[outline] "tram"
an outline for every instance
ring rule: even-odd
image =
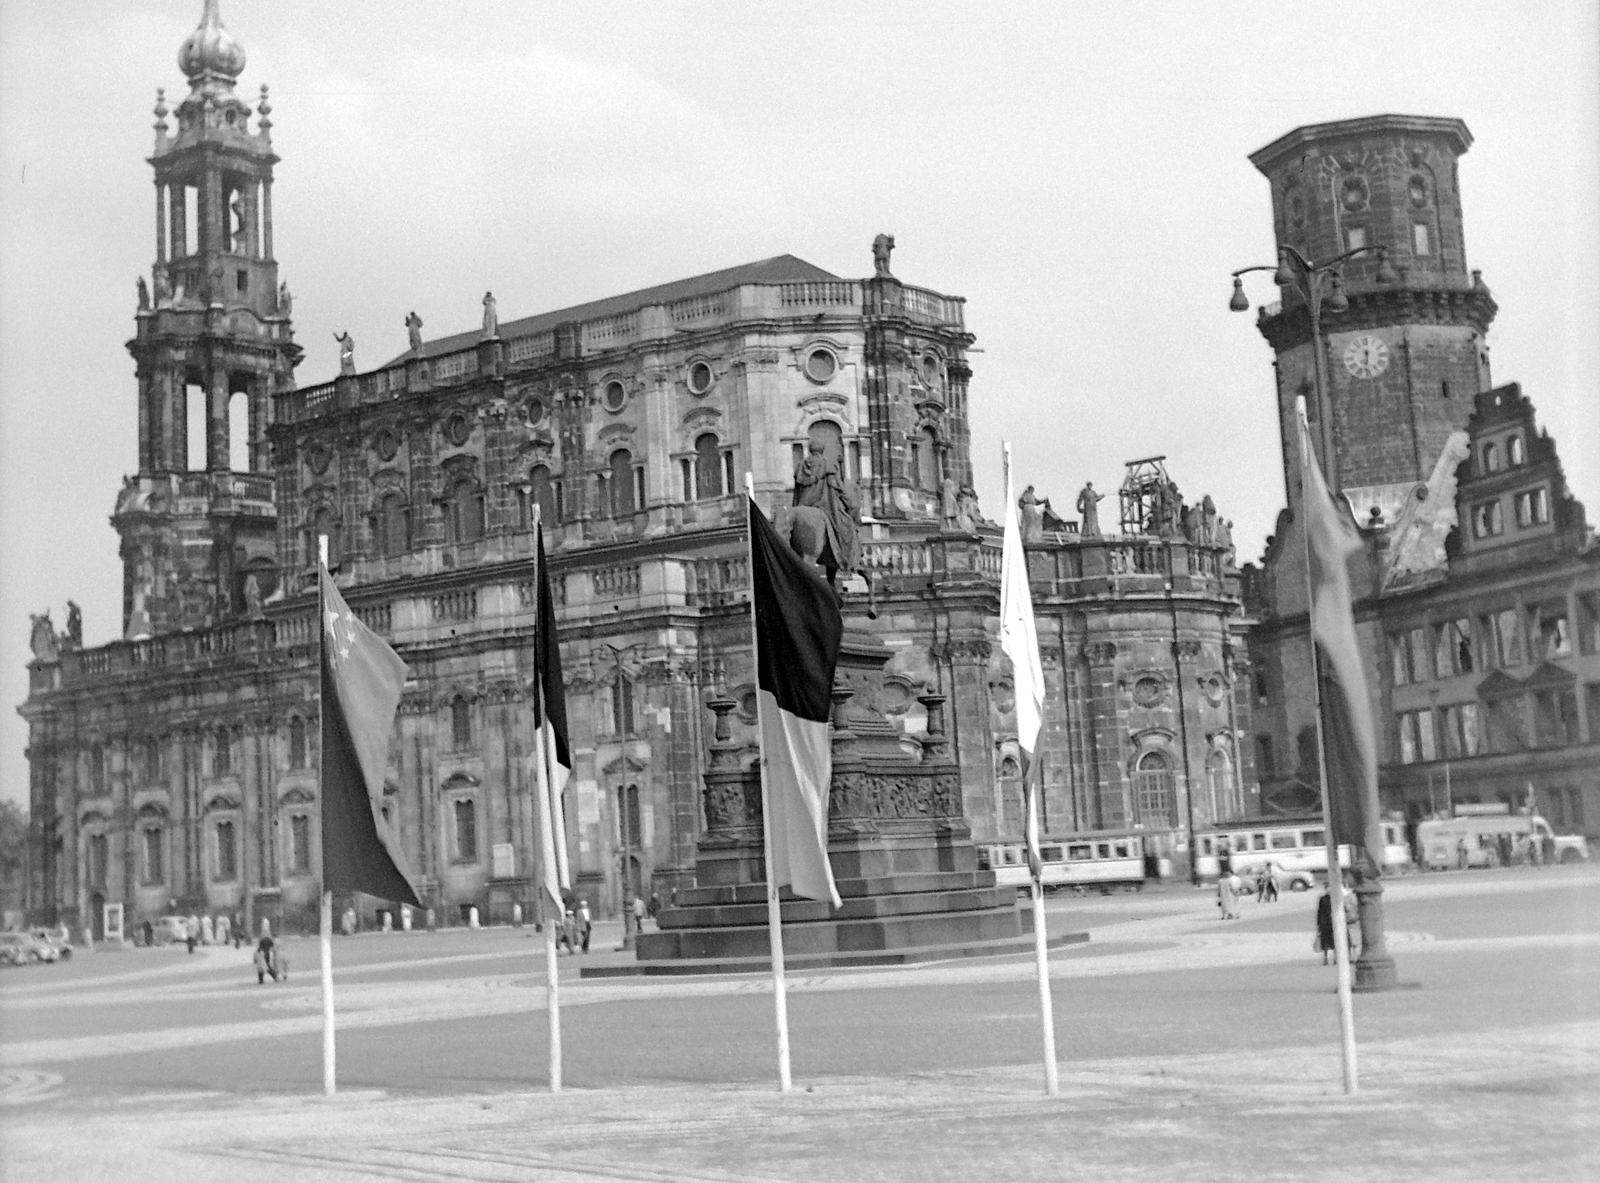
[[[1116,888],[1142,889],[1146,878],[1146,833],[1098,831],[1045,838],[1040,841],[1043,885],[1046,891],[1068,888],[1108,892]],[[1024,841],[982,844],[977,847],[979,868],[995,872],[997,885],[1027,888],[1031,880]]]
[[[1253,874],[1271,860],[1285,876],[1291,889],[1303,890],[1312,886],[1314,874],[1326,875],[1328,867],[1325,827],[1320,815],[1296,818],[1254,819],[1220,823],[1196,834],[1196,867],[1199,877],[1215,879],[1220,873],[1219,853],[1227,848],[1234,872]],[[1380,823],[1384,841],[1383,858],[1385,872],[1411,869],[1411,857],[1402,822],[1385,820]],[[1350,867],[1353,861],[1350,847],[1346,844],[1339,847],[1340,865]]]

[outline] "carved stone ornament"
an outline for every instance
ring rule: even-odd
[[[206,813],[234,810],[239,809],[239,799],[229,794],[215,794],[208,801],[206,805]]]
[[[313,803],[316,799],[315,794],[310,790],[302,786],[296,786],[279,796],[279,806],[300,805],[307,805]]]
[[[959,772],[952,770],[933,775],[899,774],[843,773],[835,776],[829,794],[829,820],[856,819],[902,819],[953,818],[962,816]]]
[[[380,459],[386,462],[392,460],[398,452],[400,443],[399,437],[395,431],[389,428],[383,428],[375,436],[373,442],[373,449]]]
[[[1132,688],[1132,697],[1138,705],[1148,708],[1158,706],[1166,696],[1166,681],[1158,675],[1148,673],[1135,678]]]
[[[1084,656],[1091,664],[1104,665],[1111,664],[1115,660],[1117,653],[1117,645],[1113,642],[1106,641],[1087,643],[1084,647]]]

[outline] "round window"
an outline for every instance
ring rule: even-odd
[[[456,414],[447,421],[445,428],[445,436],[449,443],[455,446],[462,446],[469,440],[471,432],[471,427],[466,417],[461,414]]]
[[[814,350],[808,355],[805,366],[807,376],[815,382],[825,382],[831,379],[837,370],[837,362],[831,351],[819,348]]]
[[[1133,697],[1136,703],[1142,706],[1148,707],[1156,705],[1163,699],[1165,689],[1163,681],[1158,677],[1147,675],[1136,679],[1133,688]]]
[[[546,413],[546,407],[544,402],[541,398],[536,397],[529,399],[526,408],[526,422],[531,426],[537,425],[544,420]]]
[[[326,472],[331,462],[331,451],[321,444],[313,444],[307,453],[307,463],[313,473],[320,475]]]
[[[935,386],[939,380],[940,366],[938,358],[931,354],[923,356],[921,364],[922,376],[925,384],[930,387]]]
[[[624,384],[618,380],[612,380],[603,387],[602,400],[606,409],[612,412],[620,411],[627,402],[627,393]]]
[[[380,458],[385,461],[392,460],[398,451],[399,441],[395,433],[387,428],[378,432],[373,445],[375,451]]]
[[[1364,208],[1367,203],[1368,195],[1366,183],[1360,177],[1352,177],[1347,180],[1342,189],[1342,200],[1346,209],[1357,210]]]
[[[714,376],[710,365],[705,362],[696,362],[688,370],[687,383],[691,392],[698,395],[705,393],[712,387]]]

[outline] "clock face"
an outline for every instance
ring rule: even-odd
[[[1344,354],[1344,363],[1349,373],[1358,378],[1374,378],[1382,374],[1389,366],[1389,349],[1383,341],[1371,335],[1361,335],[1351,342]]]

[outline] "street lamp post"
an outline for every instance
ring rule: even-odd
[[[633,833],[630,825],[628,783],[628,744],[631,739],[632,693],[625,695],[621,689],[624,676],[624,657],[643,648],[637,643],[622,647],[605,643],[614,659],[617,684],[614,701],[620,753],[621,783],[618,787],[618,810],[621,847],[619,860],[623,930],[622,951],[635,949],[635,918],[631,900],[632,882],[630,859],[635,844],[640,836]]]
[[[1255,265],[1232,272],[1234,284],[1229,306],[1235,312],[1247,311],[1251,305],[1243,290],[1242,275],[1257,271],[1274,271],[1274,281],[1279,287],[1296,289],[1305,300],[1309,316],[1313,358],[1314,397],[1318,421],[1319,458],[1329,487],[1338,492],[1341,486],[1335,449],[1332,409],[1328,391],[1325,350],[1321,332],[1321,310],[1325,299],[1330,310],[1337,313],[1348,310],[1349,303],[1344,291],[1341,267],[1345,261],[1363,255],[1376,253],[1380,262],[1375,276],[1378,283],[1396,283],[1398,276],[1388,262],[1386,247],[1361,246],[1320,263],[1313,263],[1292,246],[1282,246],[1277,266]]]
[[[1350,307],[1343,286],[1341,265],[1350,258],[1375,253],[1379,259],[1374,279],[1382,285],[1397,282],[1398,276],[1389,262],[1386,247],[1364,245],[1319,263],[1310,261],[1293,246],[1281,246],[1277,266],[1255,265],[1232,272],[1233,290],[1228,307],[1235,312],[1247,311],[1251,305],[1243,290],[1242,275],[1272,269],[1277,286],[1298,291],[1307,304],[1313,359],[1313,393],[1317,412],[1320,459],[1328,487],[1336,493],[1342,492],[1326,371],[1326,358],[1320,318],[1324,297],[1330,310],[1340,314]],[[1390,989],[1399,985],[1393,960],[1387,953],[1382,897],[1381,868],[1358,856],[1353,859],[1362,943],[1361,953],[1354,965],[1354,990],[1365,992]],[[1337,836],[1331,833],[1331,815],[1327,816],[1330,876],[1339,865]],[[1320,664],[1313,640],[1313,677],[1320,681]],[[1324,813],[1328,811],[1329,786],[1324,784]],[[1320,711],[1321,694],[1316,696]]]

